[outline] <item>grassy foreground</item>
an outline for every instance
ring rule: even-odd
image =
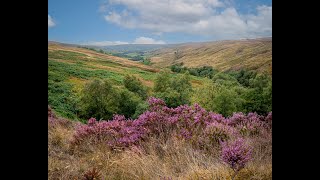
[[[48,120],[49,120],[48,127],[48,173],[49,179],[90,179],[90,175],[97,177],[96,179],[182,179],[192,179],[218,179],[229,180],[234,172],[224,163],[221,160],[221,151],[219,147],[213,144],[212,148],[204,150],[198,149],[193,146],[190,141],[179,138],[178,133],[179,129],[170,132],[162,130],[159,137],[149,133],[147,140],[139,141],[139,144],[134,145],[124,148],[110,148],[105,141],[100,141],[96,133],[94,136],[83,136],[79,140],[80,144],[74,145],[74,139],[80,126],[88,126],[86,125],[80,125],[73,121],[57,118],[49,107]],[[246,136],[250,145],[254,148],[253,159],[237,175],[235,179],[242,180],[247,179],[266,180],[272,179],[272,153],[271,130],[262,134]]]

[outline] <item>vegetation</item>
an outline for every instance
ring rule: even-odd
[[[204,107],[208,109],[222,114],[228,116],[235,112],[257,112],[260,114],[265,114],[270,111],[272,111],[272,89],[271,76],[264,74],[257,74],[257,72],[244,70],[238,71],[221,72],[213,70],[211,66],[207,66],[196,68],[191,68],[183,67],[183,63],[172,65],[171,70],[178,73],[183,73],[187,72],[193,75],[201,77],[206,77],[210,79],[205,85],[195,90],[193,98],[193,102],[198,102]]]
[[[106,58],[98,56],[87,51],[84,51],[78,47],[75,52],[70,47],[58,46],[60,48],[56,50],[56,46],[49,46],[48,57],[48,102],[59,116],[77,120],[84,120],[88,117],[85,112],[86,106],[80,104],[83,99],[83,94],[85,86],[95,79],[103,81],[107,80],[112,88],[120,92],[116,94],[123,95],[120,97],[127,98],[129,95],[131,100],[135,102],[139,99],[141,101],[146,98],[147,93],[143,93],[147,90],[147,86],[152,86],[152,81],[155,77],[154,69],[128,60],[120,60],[113,61],[110,56]],[[125,91],[124,80],[127,75],[133,75],[139,79],[140,85],[140,91],[136,93],[128,90]],[[140,109],[143,107],[143,105],[139,105]],[[112,107],[109,109],[118,109]],[[132,110],[135,114],[135,109]],[[92,114],[96,114],[93,111]],[[132,113],[129,113],[130,117]]]
[[[272,179],[271,166],[271,134],[272,112],[265,116],[260,116],[255,113],[234,113],[231,117],[227,118],[215,113],[207,111],[197,104],[191,106],[185,105],[169,109],[161,99],[149,98],[148,103],[150,108],[136,119],[132,120],[120,115],[116,115],[108,121],[97,121],[93,118],[89,119],[86,124],[77,125],[67,120],[56,118],[52,112],[48,112],[49,143],[48,147],[49,155],[49,179],[76,179],[93,174],[103,179],[157,179],[165,177],[172,179],[226,179],[230,178],[237,179]],[[93,173],[91,169],[95,169],[95,173]]]
[[[159,70],[143,63],[99,53],[87,49],[56,46],[49,46],[48,57],[48,137],[48,179],[233,179],[272,179],[272,80],[270,75],[247,70],[239,70],[219,71],[210,66],[188,67],[178,63],[168,69]],[[185,53],[181,53],[179,59],[184,57]]]
[[[187,43],[183,44],[156,50],[151,53],[151,61],[154,67],[163,68],[179,63],[183,63],[185,67],[192,68],[206,66],[212,66],[216,70],[225,72],[225,71],[246,69],[249,70],[254,70],[260,73],[272,74],[272,38],[262,38],[259,39],[223,41],[200,43]]]
[[[192,91],[192,87],[190,82],[190,78],[189,74],[180,74],[175,77],[170,77],[168,71],[161,71],[163,72],[159,73],[155,80],[154,91],[154,95],[157,97],[161,98],[166,102],[169,107],[176,107],[183,104],[190,104],[189,98]]]
[[[168,70],[155,73],[143,70],[139,68],[129,68],[116,62],[97,59],[91,59],[85,54],[74,52],[57,50],[59,51],[49,51],[49,62],[48,87],[49,103],[57,112],[60,115],[67,118],[84,120],[92,116],[92,117],[108,119],[115,113],[123,112],[126,117],[134,117],[138,116],[137,107],[144,109],[142,103],[150,95],[163,99],[169,107],[176,107],[183,104],[198,103],[208,110],[223,114],[224,116],[228,116],[235,112],[256,112],[260,114],[265,114],[272,110],[272,83],[270,76],[256,73],[257,72],[244,70],[238,71],[222,72],[216,71],[211,67],[187,68],[179,64],[170,68],[179,74],[173,74]],[[89,96],[95,97],[101,90],[86,92],[85,88],[94,79],[107,80],[112,90],[110,96],[117,98],[128,99],[127,102],[108,103],[97,100],[90,100]],[[199,86],[192,85],[192,80],[202,83]],[[100,107],[91,107],[87,101]],[[98,84],[96,80],[96,89]]]
[[[107,119],[111,118],[116,112],[119,112],[120,104],[118,100],[120,99],[119,93],[117,93],[117,90],[107,81],[102,82],[98,80],[95,80],[90,83],[86,84],[82,92],[82,96],[80,102],[80,106],[82,111],[80,117],[87,119],[91,117],[95,117],[99,119],[103,119],[101,118]]]
[[[134,76],[126,75],[123,81],[124,86],[130,91],[137,94],[140,97],[144,100],[148,97],[148,93],[146,88],[139,79]]]
[[[191,68],[183,67],[183,63],[179,63],[171,66],[171,71],[179,73],[183,73],[188,72],[192,75],[202,77],[212,78],[217,72],[210,66],[205,66],[197,68]]]
[[[272,84],[271,79],[268,75],[247,76],[248,79],[242,77],[237,79],[237,74],[235,74],[235,77],[229,74],[220,72],[213,76],[212,80],[207,81],[204,86],[195,89],[195,92],[193,93],[192,102],[197,102],[208,110],[214,111],[223,114],[224,116],[228,116],[235,112],[256,112],[260,114],[265,114],[272,110]],[[248,85],[241,83],[245,83],[250,82]]]
[[[141,62],[146,65],[151,65],[151,63],[150,58],[146,58]]]
[[[83,48],[86,49],[100,53],[105,54],[111,54],[107,52],[102,49],[89,47],[84,46],[80,46],[79,48]]]

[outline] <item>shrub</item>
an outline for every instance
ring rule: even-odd
[[[247,116],[242,113],[236,113],[231,117],[226,119],[222,115],[207,111],[198,104],[192,106],[186,105],[182,105],[175,108],[168,108],[163,100],[152,97],[148,98],[148,110],[138,116],[135,120],[127,119],[122,115],[114,115],[112,120],[108,121],[104,121],[97,122],[95,118],[90,118],[87,124],[82,124],[77,127],[73,142],[74,145],[79,145],[88,141],[94,144],[99,143],[106,143],[111,149],[126,148],[126,147],[139,146],[141,142],[148,141],[150,137],[160,139],[166,142],[171,136],[176,136],[181,139],[185,140],[196,148],[207,151],[212,147],[220,147],[220,142],[225,142],[237,137],[241,134],[244,135],[257,135],[265,128],[264,121],[265,117],[260,116],[255,113],[249,113]],[[247,127],[247,131],[243,133],[243,127]]]
[[[168,72],[165,72],[165,71],[158,74],[155,81],[154,88],[155,96],[164,100],[166,103],[168,107],[176,107],[183,104],[188,104],[190,103],[189,96],[192,91],[192,87],[190,81],[190,76],[187,74],[179,74],[175,77],[170,77]]]
[[[121,114],[128,118],[133,118],[131,117],[135,114],[138,104],[143,103],[143,102],[140,97],[139,97],[135,94],[134,93],[129,91],[126,89],[122,90],[118,90],[119,96],[118,103],[119,101],[119,108],[118,106],[119,112],[118,110],[117,114]]]
[[[205,136],[207,136],[211,143],[211,144],[218,143],[222,141],[226,141],[230,139],[232,136],[234,132],[234,130],[230,126],[220,123],[214,122],[207,125],[205,131]]]
[[[245,144],[245,143],[244,139],[240,138],[239,138],[235,140],[235,141],[227,143],[228,142],[222,142],[222,159],[225,163],[229,165],[230,168],[235,172],[232,177],[233,180],[234,178],[239,171],[243,168],[244,168],[248,161],[249,162],[252,158],[252,148]]]
[[[80,116],[87,119],[87,118],[94,117],[98,119],[107,119],[111,118],[113,114],[119,112],[119,93],[115,90],[110,82],[106,80],[107,81],[94,80],[94,81],[87,83],[82,91],[82,96],[80,100],[81,113]]]
[[[123,83],[126,88],[130,91],[137,94],[139,96],[144,100],[146,99],[148,95],[147,92],[146,87],[143,86],[141,81],[137,78],[134,76],[126,75],[124,78]]]
[[[267,127],[263,117],[258,115],[257,113],[248,113],[246,117],[242,112],[238,113],[235,113],[227,120],[229,125],[237,128],[241,134],[245,136],[247,135],[252,136],[260,134],[263,130],[263,129]]]

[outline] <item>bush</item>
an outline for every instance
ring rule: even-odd
[[[223,114],[224,116],[228,116],[235,112],[242,112],[246,113],[251,112],[255,112],[262,115],[267,115],[268,112],[272,111],[272,82],[270,78],[266,75],[259,75],[255,76],[253,72],[251,75],[243,75],[251,78],[245,80],[246,85],[240,84],[245,82],[236,80],[237,74],[219,72],[212,78],[212,82],[206,81],[203,86],[197,88],[194,92],[191,99],[193,103],[197,102],[208,110],[214,111]]]
[[[169,107],[176,107],[183,104],[190,104],[190,96],[189,96],[192,91],[192,87],[190,82],[190,78],[189,74],[180,74],[175,77],[170,77],[168,73],[166,72],[162,72],[157,75],[155,82],[154,88],[155,96],[164,100]]]
[[[134,76],[126,75],[124,78],[123,83],[126,88],[130,91],[136,94],[142,98],[144,101],[147,98],[148,94],[146,89],[147,88],[143,86],[141,81],[137,78]]]
[[[80,116],[87,119],[91,117],[94,117],[98,119],[108,119],[118,112],[120,112],[119,105],[119,101],[120,97],[118,92],[113,88],[110,82],[106,80],[104,81],[97,80],[93,80],[93,81],[86,84],[81,94],[82,96],[80,100],[81,112]]]
[[[270,77],[269,77],[265,75],[260,75],[255,77],[250,83],[250,85],[251,89],[244,95],[245,100],[246,98],[246,103],[244,104],[244,108],[249,112],[256,112],[260,114],[266,115],[269,111],[272,111],[272,83]]]
[[[118,98],[119,106],[119,111],[116,113],[123,115],[128,118],[130,118],[135,114],[138,104],[143,103],[143,102],[140,97],[139,97],[135,94],[134,93],[129,91],[125,89],[123,90],[118,90],[119,94],[119,100]]]
[[[241,129],[237,128],[242,126],[245,122],[246,125],[264,123],[265,118],[254,113],[250,113],[246,116],[243,114],[236,114],[228,119],[224,118],[221,114],[217,114],[207,111],[197,104],[192,106],[182,105],[175,108],[168,108],[163,100],[152,97],[148,99],[149,108],[136,119],[135,120],[127,119],[122,115],[115,115],[111,121],[102,121],[98,122],[93,118],[89,119],[87,125],[81,125],[77,128],[73,143],[77,145],[87,141],[95,143],[107,142],[107,145],[112,149],[131,147],[132,145],[139,146],[141,142],[148,141],[150,137],[162,139],[164,142],[173,136],[184,140],[192,145],[196,148],[210,152],[210,148],[220,146],[219,142],[226,142],[236,137],[240,137]],[[267,127],[265,126],[259,126],[260,130]]]
[[[239,138],[235,140],[235,141],[227,143],[228,142],[222,142],[222,160],[227,164],[233,169],[235,173],[234,174],[232,177],[233,180],[234,178],[239,171],[243,168],[244,168],[248,161],[250,161],[252,158],[252,148],[245,144],[245,143],[244,139],[240,138]]]
[[[135,113],[132,115],[132,119],[137,119],[139,116],[140,115],[144,112],[147,111],[148,107],[149,108],[148,102],[147,104],[144,100],[143,102],[140,102],[136,107]]]

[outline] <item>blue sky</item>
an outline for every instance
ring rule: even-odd
[[[271,0],[172,0],[98,0],[70,0],[66,1],[60,0],[48,0],[48,40],[70,43],[98,45],[103,45],[126,44],[130,43],[139,44],[165,44],[188,42],[211,41],[217,40],[232,39],[267,37],[272,36],[272,4]]]

